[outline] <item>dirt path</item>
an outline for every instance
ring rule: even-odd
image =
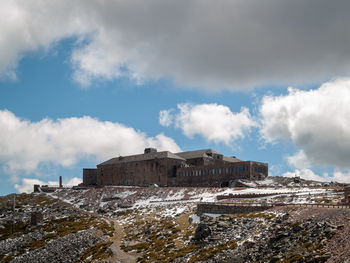
[[[113,220],[114,224],[115,232],[114,236],[110,239],[114,242],[111,246],[112,251],[114,252],[114,256],[110,259],[110,262],[127,263],[133,263],[137,261],[138,254],[134,253],[127,253],[123,251],[120,247],[121,243],[122,240],[125,235],[122,225],[119,224],[117,220]]]

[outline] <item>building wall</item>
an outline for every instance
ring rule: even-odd
[[[90,169],[84,168],[83,171],[83,185],[87,186],[92,185],[97,185],[97,169]]]
[[[214,187],[228,186],[234,181],[238,179],[246,179],[259,180],[264,179],[267,175],[268,169],[267,164],[260,163],[248,161],[244,162],[228,163],[217,163],[213,165],[182,168],[178,169],[177,177],[174,183],[177,186],[216,186]]]
[[[122,162],[110,165],[99,165],[97,169],[97,185],[127,185],[148,186],[151,184],[156,184],[160,186],[168,186],[168,179],[176,177],[176,171],[178,166],[181,166],[182,161],[168,158],[169,159],[164,159],[148,160],[133,162]]]

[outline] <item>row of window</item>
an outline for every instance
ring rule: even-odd
[[[219,168],[213,169],[195,170],[191,170],[187,171],[179,172],[179,176],[192,176],[211,175],[228,175],[236,173],[247,172],[249,172],[249,166],[242,166],[238,167],[233,167]]]
[[[265,173],[266,172],[266,168],[264,167],[255,167],[255,172],[260,172]]]

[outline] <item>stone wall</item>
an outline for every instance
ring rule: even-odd
[[[170,182],[174,182],[174,178],[176,178],[176,167],[180,166],[183,161],[175,159],[166,158],[164,159],[155,159],[139,161],[126,162],[122,162],[110,165],[99,165],[97,171],[97,184],[102,186],[107,185],[114,185],[137,186],[148,186],[151,184],[156,184],[160,186],[173,186]]]
[[[232,205],[226,204],[228,205],[222,204],[201,203],[197,205],[197,215],[202,215],[203,213],[222,214],[233,214],[249,212],[263,211],[268,209],[272,207],[270,206],[261,206],[255,205],[257,206],[249,205]]]
[[[97,169],[92,169],[84,168],[83,171],[83,185],[87,186],[92,185],[97,185]]]
[[[226,187],[230,186],[233,182],[239,179],[261,180],[268,176],[268,165],[264,163],[255,162],[249,161],[245,161],[233,163],[226,163],[222,161],[218,160],[215,164],[211,165],[194,166],[188,167],[179,168],[177,171],[177,178],[175,184],[177,186],[181,186],[186,187],[190,186],[213,187]]]

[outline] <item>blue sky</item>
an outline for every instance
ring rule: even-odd
[[[320,44],[319,39],[324,38],[322,43],[332,37],[344,42],[350,39],[349,33],[330,17],[327,28],[336,25],[341,33],[338,37],[331,31],[323,31],[296,11],[302,6],[306,10],[315,8],[302,2],[291,6],[277,4],[275,12],[288,12],[305,20],[306,26],[301,29],[287,18],[283,20],[273,12],[270,18],[258,14],[248,3],[238,7],[223,2],[213,7],[211,15],[217,19],[215,23],[204,15],[198,16],[198,12],[208,13],[199,2],[178,3],[150,1],[152,8],[143,11],[141,2],[131,1],[127,4],[120,1],[86,3],[78,1],[75,7],[64,1],[24,4],[19,1],[5,1],[6,16],[0,24],[0,33],[6,39],[0,45],[0,54],[3,59],[0,65],[0,194],[31,190],[31,184],[57,181],[59,175],[63,175],[64,183],[78,183],[84,167],[93,167],[101,161],[120,155],[141,153],[144,147],[153,146],[163,150],[193,150],[203,148],[212,148],[230,156],[234,155],[241,159],[268,162],[271,175],[288,176],[298,175],[310,179],[350,182],[348,159],[350,135],[348,119],[350,96],[350,82],[347,77],[350,61],[346,47]],[[282,34],[275,35],[285,29],[297,40],[292,42]],[[170,13],[160,25],[161,12]],[[260,25],[259,31],[251,25],[252,19]],[[36,8],[43,8],[44,12],[36,17]],[[320,5],[315,10],[321,14],[325,7]],[[247,14],[243,17],[239,15],[240,7]],[[270,2],[260,8],[269,10]],[[314,40],[306,33],[315,32]],[[97,16],[88,16],[93,9]],[[226,23],[233,18],[236,24]],[[171,12],[178,12],[178,17]]]

